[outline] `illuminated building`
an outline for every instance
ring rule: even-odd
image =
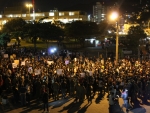
[[[80,11],[58,11],[56,8],[55,10],[51,10],[48,12],[36,12],[35,15],[36,18],[34,19],[37,21],[42,18],[45,17],[49,17],[45,19],[44,18],[43,22],[47,22],[60,21],[64,23],[68,23],[70,22],[79,20],[84,21],[88,21],[88,16],[86,12]],[[3,25],[10,20],[14,18],[18,18],[17,17],[24,19],[26,21],[32,21],[33,17],[33,13],[30,13],[30,15],[29,15],[29,11],[26,11],[20,7],[12,7],[5,9],[3,14],[0,15],[0,29],[2,29]]]
[[[96,5],[93,6],[93,21],[99,23],[104,20],[106,20],[106,10],[105,6],[100,3],[101,2],[96,2]]]

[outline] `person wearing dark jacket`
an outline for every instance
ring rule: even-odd
[[[48,103],[49,97],[47,90],[45,90],[43,94],[43,99],[44,111],[45,113],[45,107],[47,110],[48,113],[49,111],[48,107],[49,107]]]
[[[26,91],[27,91],[25,87],[23,86],[25,85],[21,85],[20,92],[20,97],[22,106],[26,105]]]
[[[67,85],[65,81],[63,80],[61,84],[61,86],[62,98],[65,98],[66,94],[66,89]]]

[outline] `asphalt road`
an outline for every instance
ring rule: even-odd
[[[97,95],[93,98],[91,103],[88,103],[87,99],[86,101],[85,99],[83,103],[77,102],[78,103],[74,103],[74,98],[69,98],[69,97],[65,99],[61,99],[61,98],[57,101],[49,100],[49,107],[50,113],[126,113],[126,111],[124,107],[122,107],[123,103],[122,99],[120,97],[119,100],[119,104],[114,105],[113,110],[110,112],[108,108],[109,108],[109,106],[107,98],[107,94],[105,94],[102,98]],[[10,103],[7,105],[0,106],[0,113],[42,113],[43,111],[43,109],[42,102],[37,103],[39,102],[33,100],[30,106],[28,105],[24,107],[22,107],[19,105],[15,105],[11,103]],[[150,113],[150,107],[148,102],[148,104],[144,104],[138,103],[135,107],[131,109],[128,113]],[[139,102],[141,102],[140,100]]]

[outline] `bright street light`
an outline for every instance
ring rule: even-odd
[[[26,4],[26,8],[27,6],[29,9],[29,17],[30,15],[30,8],[33,7],[33,5],[31,4]]]
[[[110,16],[110,19],[116,21],[116,60],[115,58],[116,62],[116,65],[118,65],[118,44],[119,36],[119,32],[118,21],[118,17],[119,17],[117,12],[113,12]]]
[[[118,18],[118,13],[117,12],[113,12],[110,16],[110,19],[113,20],[117,20]]]

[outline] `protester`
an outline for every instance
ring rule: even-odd
[[[43,94],[42,100],[43,100],[44,111],[44,113],[46,108],[48,113],[49,111],[49,106],[48,104],[49,96],[46,88]]]
[[[0,75],[0,96],[2,92],[3,81],[2,76],[3,75]]]
[[[109,113],[111,113],[113,111],[113,107],[115,103],[114,100],[115,99],[113,91],[112,93],[111,91],[108,99],[109,103]]]
[[[129,110],[128,97],[128,90],[126,89],[122,92],[121,96],[124,102],[124,106],[126,109],[126,111],[130,111]]]
[[[133,104],[137,101],[137,97],[141,98],[145,97],[147,101],[150,97],[150,87],[149,83],[150,79],[150,61],[147,59],[143,59],[141,63],[136,59],[125,58],[118,61],[118,65],[115,65],[115,62],[108,59],[98,58],[94,57],[88,57],[75,52],[71,54],[63,52],[49,55],[44,55],[39,51],[35,52],[31,49],[27,49],[20,50],[18,49],[17,51],[13,50],[9,51],[8,49],[5,53],[1,54],[2,58],[0,65],[0,92],[3,90],[7,90],[8,93],[12,91],[16,103],[21,100],[22,105],[26,105],[26,100],[29,104],[32,99],[36,99],[40,103],[44,93],[43,86],[48,89],[49,100],[54,99],[55,101],[59,100],[59,95],[63,98],[69,97],[74,98],[76,102],[81,101],[79,102],[84,102],[85,96],[86,95],[88,102],[92,101],[92,97],[97,96],[103,96],[102,94],[106,92],[111,95],[115,96],[120,95],[120,91],[126,88],[126,89],[122,95],[126,94],[128,99],[124,99],[125,106],[128,106],[129,102]],[[9,57],[2,57],[7,53]],[[99,93],[101,95],[95,95]]]
[[[26,93],[27,91],[24,85],[22,83],[20,90],[20,97],[22,106],[25,106],[26,104]]]

